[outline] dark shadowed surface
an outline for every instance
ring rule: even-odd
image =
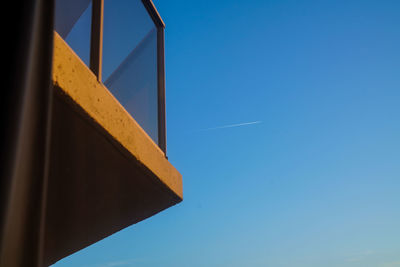
[[[134,158],[99,126],[68,98],[57,93],[54,98],[52,129],[51,158],[46,225],[46,263],[51,264],[64,257],[134,223],[138,222],[179,202],[180,198],[164,185],[143,166],[140,166]]]

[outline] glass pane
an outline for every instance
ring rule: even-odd
[[[92,5],[92,0],[56,0],[55,25],[55,29],[58,33],[84,62],[88,67],[90,60],[90,41],[91,27]]]
[[[158,99],[157,66],[157,30],[147,11],[140,0],[105,0],[104,10],[103,75],[104,83],[124,107],[149,135],[158,144]]]

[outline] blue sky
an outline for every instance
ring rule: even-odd
[[[364,1],[224,0],[213,1],[153,0],[166,24],[167,117],[168,151],[169,160],[183,174],[185,201],[149,219],[121,231],[59,262],[56,266],[109,267],[114,266],[301,266],[370,266],[389,267],[400,266],[400,9],[400,1]],[[249,122],[261,122],[237,127],[222,128],[218,127]]]

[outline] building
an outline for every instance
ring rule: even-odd
[[[134,224],[182,201],[182,178],[178,171],[170,164],[166,155],[164,37],[164,24],[151,0],[55,0],[33,0],[25,7],[17,35],[19,43],[28,40],[26,44],[15,48],[12,60],[16,65],[23,66],[25,73],[11,68],[11,77],[20,77],[21,82],[17,84],[10,82],[15,88],[9,99],[11,103],[6,108],[6,119],[15,118],[6,133],[12,141],[2,147],[2,213],[1,266],[47,266],[130,225]],[[116,19],[108,20],[113,12],[119,15]],[[86,41],[81,36],[88,37]]]

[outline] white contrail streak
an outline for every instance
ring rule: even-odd
[[[226,125],[217,127],[202,129],[198,131],[204,131],[220,129],[229,128],[244,126],[249,125],[262,123],[262,121],[254,121],[252,122],[248,122],[236,124]]]

